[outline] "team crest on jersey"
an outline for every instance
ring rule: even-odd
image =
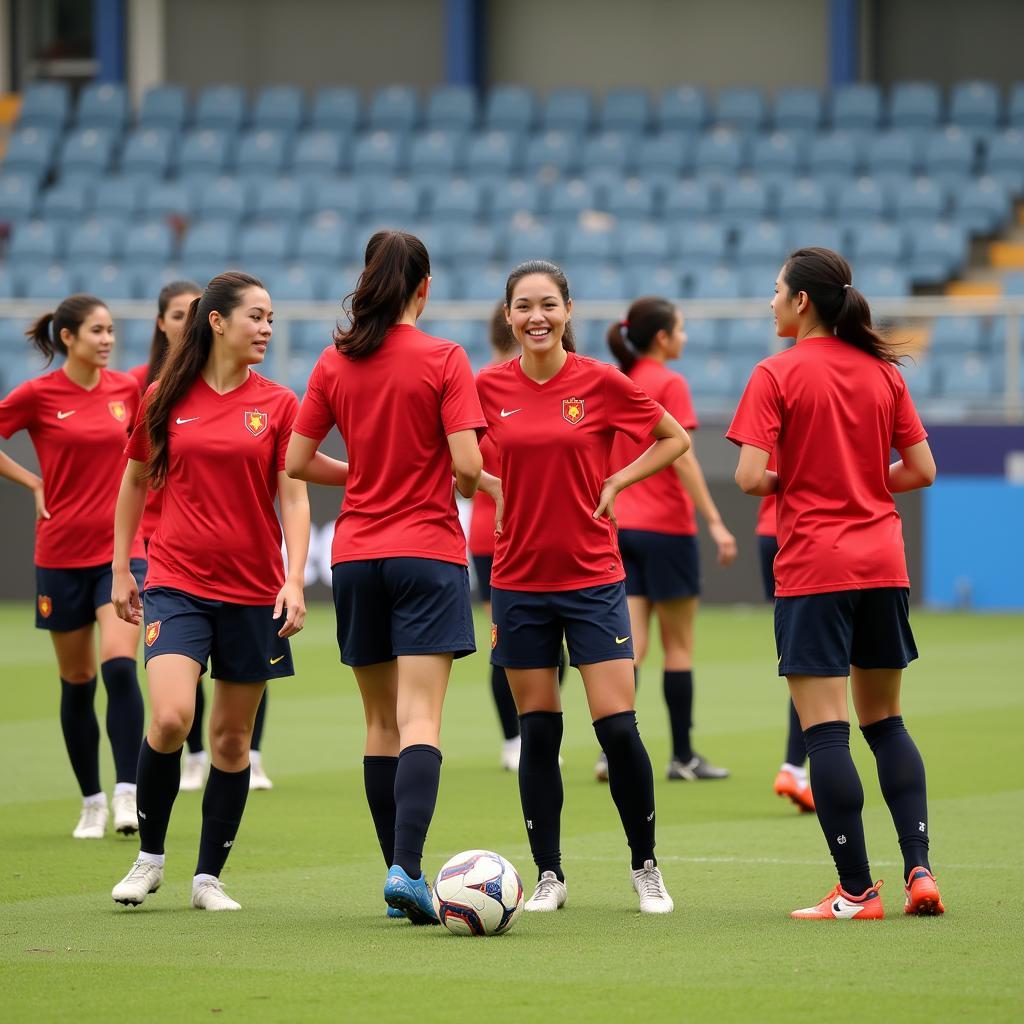
[[[124,422],[127,417],[127,409],[124,401],[113,401],[108,403],[108,408],[112,416],[119,422]]]
[[[51,614],[53,609],[53,603],[51,597],[44,595],[39,595],[37,599],[37,604],[40,615],[44,618],[48,618]]]
[[[498,631],[496,623],[492,622],[491,627],[491,646],[492,650],[496,648]]]
[[[585,415],[584,401],[576,398],[570,398],[562,400],[562,415],[565,420],[571,424],[575,424],[581,421]]]
[[[160,635],[161,620],[157,620],[147,625],[145,633],[145,642],[148,647],[152,647]]]
[[[266,430],[269,422],[269,418],[268,413],[256,410],[244,412],[244,420],[246,428],[253,436],[258,436]]]

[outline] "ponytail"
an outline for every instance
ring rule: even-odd
[[[146,388],[159,376],[168,351],[169,340],[165,331],[155,322],[148,360],[145,382]],[[164,317],[171,301],[181,295],[190,294],[200,295],[203,289],[193,281],[177,280],[169,283],[162,288],[158,297],[158,320]]]
[[[523,277],[534,274],[542,274],[548,277],[558,289],[564,304],[568,306],[570,295],[567,279],[562,269],[551,261],[537,259],[523,262],[514,268],[507,279],[505,293],[505,308],[510,309],[515,285]],[[565,351],[575,353],[576,349],[573,329],[571,321],[567,319],[562,337],[562,347]]]
[[[664,331],[670,334],[674,330],[678,313],[676,308],[669,300],[656,296],[647,296],[635,300],[629,308],[626,319],[609,327],[606,340],[623,373],[629,373],[641,355],[647,354],[651,349],[659,332]]]
[[[631,349],[629,337],[629,323],[627,319],[609,326],[607,336],[607,342],[608,346],[619,365],[623,373],[628,374],[637,362],[637,353]]]
[[[884,361],[899,365],[900,356],[896,349],[874,329],[869,305],[862,293],[852,285],[852,271],[846,260],[836,252],[824,248],[811,247],[795,250],[787,260],[782,275],[791,295],[805,291],[822,321],[836,337]]]
[[[365,358],[373,354],[382,344],[387,331],[398,322],[416,290],[430,274],[429,256],[422,240],[408,233],[394,230],[376,232],[366,245],[365,266],[354,291],[346,299],[346,312],[349,322],[348,330],[337,325],[333,335],[335,346],[341,354],[353,359]]]
[[[215,311],[226,317],[241,304],[245,289],[264,287],[258,279],[239,272],[228,272],[213,278],[204,290],[190,305],[180,341],[166,356],[159,383],[150,397],[146,412],[146,426],[150,441],[150,452],[146,467],[146,476],[153,486],[160,486],[165,482],[169,465],[168,426],[171,411],[196,381],[209,358],[213,343],[213,334],[209,315]]]
[[[68,349],[61,337],[61,333],[65,328],[73,335],[77,334],[82,325],[92,311],[99,307],[108,308],[102,300],[92,295],[79,293],[68,297],[61,302],[54,311],[40,316],[25,333],[32,346],[46,358],[46,365],[49,366],[57,355],[67,356]]]

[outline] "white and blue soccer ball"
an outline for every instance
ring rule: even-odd
[[[524,895],[522,880],[513,865],[499,854],[483,850],[470,850],[458,854],[445,863],[437,875],[433,892],[433,902],[439,921],[453,934],[478,936],[497,935],[508,931],[523,909]]]

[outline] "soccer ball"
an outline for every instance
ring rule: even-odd
[[[437,876],[433,892],[433,904],[439,921],[454,934],[481,936],[501,934],[509,930],[524,907],[523,882],[512,864],[496,853],[482,850],[469,850],[456,855],[444,864]]]

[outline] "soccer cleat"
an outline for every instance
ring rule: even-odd
[[[163,867],[153,862],[140,857],[134,863],[128,874],[114,887],[111,894],[114,901],[129,906],[139,906],[148,895],[156,892],[162,883],[164,872]]]
[[[434,908],[430,887],[422,873],[419,879],[413,879],[398,865],[394,865],[389,870],[384,889],[384,897],[389,907],[403,911],[413,925],[439,924]]]
[[[608,782],[609,780],[607,755],[602,750],[594,766],[594,776],[596,781],[601,782]]]
[[[544,871],[541,875],[531,898],[525,903],[524,910],[531,912],[547,912],[559,910],[565,905],[567,898],[567,888],[565,882],[559,880],[553,871]]]
[[[255,759],[250,761],[249,790],[265,790],[269,791],[273,788],[273,784],[267,775],[263,767],[260,759]]]
[[[728,778],[730,774],[728,769],[711,765],[703,757],[695,753],[687,762],[674,757],[667,768],[666,777],[670,780],[684,780],[688,781],[711,780]]]
[[[233,911],[242,909],[240,904],[233,900],[224,892],[223,883],[218,879],[207,878],[199,882],[193,882],[191,904],[192,908],[213,911]]]
[[[829,894],[815,906],[791,912],[790,917],[796,919],[819,920],[841,919],[858,920],[879,920],[884,918],[884,909],[878,889],[884,884],[879,880],[861,896],[855,897],[847,893],[837,884]]]
[[[778,771],[774,784],[774,790],[777,795],[790,799],[803,813],[814,813],[815,807],[812,792],[805,772],[802,776],[792,771],[789,767],[784,766]]]
[[[501,757],[501,766],[503,770],[511,772],[518,772],[520,760],[521,748],[521,737],[517,736],[503,742]]]
[[[185,792],[192,791],[198,791],[203,788],[207,763],[207,754],[203,749],[195,753],[187,753],[181,774],[179,786],[179,791]]]
[[[388,905],[386,913],[387,918],[392,919],[407,919],[406,913],[402,910]]]
[[[632,870],[632,881],[633,887],[640,899],[640,912],[645,913],[662,914],[674,911],[674,903],[666,888],[659,868],[654,864],[653,860],[646,860],[643,869]]]
[[[935,916],[943,914],[945,909],[941,899],[935,878],[929,870],[919,866],[913,870],[905,887],[905,901],[904,912],[909,915],[926,916]]]
[[[105,796],[101,802],[91,800],[83,804],[78,822],[72,834],[75,839],[104,839],[109,814]]]
[[[138,832],[139,826],[135,792],[123,792],[112,797],[112,806],[115,831],[126,836],[133,835]]]

